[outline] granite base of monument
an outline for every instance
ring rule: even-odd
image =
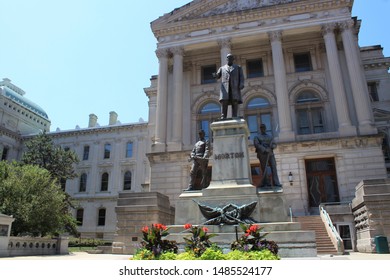
[[[314,231],[302,231],[299,223],[288,222],[289,218],[282,187],[271,187],[267,189],[259,189],[252,185],[250,164],[248,150],[248,139],[249,133],[245,119],[232,119],[212,123],[211,128],[213,132],[213,153],[211,161],[212,167],[212,179],[208,188],[195,191],[184,191],[179,197],[175,206],[175,225],[170,227],[172,233],[167,237],[171,240],[175,240],[183,247],[183,237],[188,236],[183,230],[183,225],[189,223],[195,225],[207,225],[210,231],[219,235],[212,240],[225,250],[230,250],[230,244],[236,240],[237,236],[243,234],[238,224],[234,225],[225,223],[223,218],[224,214],[229,215],[229,211],[234,211],[234,217],[241,218],[239,210],[249,205],[256,205],[250,217],[253,223],[259,224],[268,235],[266,239],[276,241],[280,249],[278,254],[282,257],[312,257],[317,255],[315,236]],[[213,209],[216,213],[221,212],[222,219],[209,219],[202,214],[201,206]],[[220,225],[213,224],[214,220],[221,221]]]

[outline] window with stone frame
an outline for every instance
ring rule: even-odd
[[[81,174],[79,182],[79,192],[86,192],[87,180],[87,175],[88,174],[85,173]]]
[[[371,102],[375,102],[379,101],[378,91],[377,86],[377,82],[370,82],[366,85],[368,85],[368,90]]]
[[[201,68],[201,84],[206,84],[215,83],[216,81],[215,77],[213,75],[216,71],[216,66],[214,63],[213,65],[209,65],[203,66]]]
[[[250,138],[248,139],[253,140],[260,132],[260,125],[265,123],[266,127],[266,131],[269,135],[273,135],[272,120],[272,109],[270,103],[266,98],[262,97],[253,97],[247,104],[245,110],[245,116],[248,126],[250,134]]]
[[[126,190],[131,190],[132,180],[132,173],[130,171],[126,171],[124,174],[123,189]]]
[[[133,142],[129,141],[128,143],[127,141],[126,148],[126,158],[130,158],[133,157]]]
[[[111,144],[108,143],[104,145],[104,159],[108,159],[110,158],[111,150]]]
[[[109,174],[106,172],[102,174],[101,179],[101,191],[108,191],[109,178]]]
[[[221,107],[219,103],[213,102],[209,102],[204,105],[201,108],[198,113],[198,131],[202,128],[205,132],[205,138],[211,141],[212,137],[212,132],[210,126],[210,124],[221,117]]]
[[[297,53],[293,55],[295,70],[295,72],[301,72],[312,71],[312,65],[310,52],[305,52],[307,53]]]
[[[304,91],[297,96],[296,101],[296,109],[297,129],[297,133],[300,135],[321,133],[325,132],[325,127],[323,113],[324,112],[322,103],[320,98],[314,92],[308,91]]]
[[[253,78],[260,77],[264,77],[264,75],[263,64],[262,59],[251,59],[246,61],[246,70],[247,78]]]
[[[85,145],[83,149],[83,160],[87,160],[89,159],[89,155],[90,147],[89,145]]]
[[[84,210],[83,208],[79,208],[78,210],[77,208],[76,214],[76,218],[77,224],[78,226],[82,226],[83,224]]]
[[[96,225],[101,226],[105,226],[106,218],[106,209],[104,208],[100,208],[98,211],[98,224]]]

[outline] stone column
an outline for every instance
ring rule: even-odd
[[[279,135],[279,141],[289,141],[295,139],[295,134],[292,130],[291,116],[290,113],[289,101],[287,85],[286,70],[283,54],[282,43],[281,41],[282,33],[281,31],[277,31],[273,32],[268,33],[271,43],[273,63],[275,82],[275,91],[277,99],[279,126],[280,130]]]
[[[344,47],[347,64],[355,106],[358,120],[359,133],[362,135],[376,134],[377,130],[374,126],[367,85],[362,70],[360,54],[358,52],[358,47],[353,34],[352,29],[354,25],[354,21],[351,20],[340,23],[341,32]]]
[[[218,45],[219,45],[221,49],[220,48],[221,61],[221,65],[225,65],[227,60],[226,61],[227,54],[231,53],[231,42],[230,38],[228,38],[224,39],[218,40]]]
[[[173,108],[172,115],[173,113],[172,134],[172,142],[174,143],[169,143],[169,150],[181,150],[182,135],[183,125],[183,59],[184,49],[181,47],[177,47],[170,50],[173,54],[173,98],[172,102],[173,104]]]
[[[352,126],[349,114],[346,95],[343,82],[341,69],[339,61],[336,40],[334,32],[336,24],[327,24],[322,27],[323,36],[325,41],[326,51],[332,87],[334,95],[337,115],[338,119],[339,132],[340,136],[353,136],[357,134],[356,127]]]
[[[157,90],[157,99],[156,122],[156,129],[154,143],[154,150],[162,152],[165,151],[167,129],[166,125],[167,121],[167,110],[168,88],[168,49],[159,49],[155,52],[159,60],[159,70]]]

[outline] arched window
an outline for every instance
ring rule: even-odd
[[[124,175],[124,182],[123,189],[126,190],[131,190],[132,178],[132,173],[130,171],[126,171]]]
[[[312,134],[321,133],[325,132],[323,117],[323,106],[319,97],[313,92],[309,91],[305,91],[297,95],[296,102],[296,108],[297,126],[298,134],[302,135],[307,134]]]
[[[272,121],[271,106],[269,102],[266,98],[262,97],[254,97],[247,103],[245,112],[249,130],[250,132],[250,139],[253,140],[255,136],[260,133],[260,125],[265,124],[267,128],[267,133],[272,135]]]
[[[79,192],[84,192],[86,191],[87,181],[87,174],[83,173],[80,177],[79,186]]]
[[[200,110],[199,109],[198,122],[198,130],[202,128],[205,132],[205,138],[210,140],[211,138],[211,133],[210,124],[214,121],[220,118],[221,112],[221,107],[219,103],[213,102],[209,102],[202,106]]]
[[[107,191],[108,189],[109,178],[109,174],[107,173],[103,173],[101,177],[101,191]]]

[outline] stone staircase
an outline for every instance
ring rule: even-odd
[[[332,254],[337,254],[337,250],[334,246],[326,230],[324,223],[319,215],[313,216],[306,216],[294,217],[295,221],[301,223],[302,230],[311,231],[315,231],[317,248],[317,255]]]

